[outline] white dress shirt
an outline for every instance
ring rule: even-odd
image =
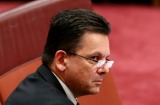
[[[77,105],[77,99],[76,99],[71,91],[60,79],[54,72],[52,72],[58,80],[60,83],[66,94],[70,101],[74,103],[74,105]]]

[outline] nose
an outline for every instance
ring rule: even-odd
[[[105,74],[109,72],[109,68],[105,63],[102,67],[98,68],[98,73],[101,74]]]

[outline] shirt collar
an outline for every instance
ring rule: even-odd
[[[60,79],[54,72],[52,72],[58,80],[60,83],[66,94],[70,101],[74,103],[74,105],[77,105],[77,99],[76,99],[71,91]]]

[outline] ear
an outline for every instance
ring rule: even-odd
[[[66,68],[66,59],[67,55],[66,57],[66,52],[62,50],[58,50],[55,55],[55,60],[54,60],[56,68],[61,71],[64,71]]]

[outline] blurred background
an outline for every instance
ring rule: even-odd
[[[94,11],[102,15],[110,22],[112,27],[112,31],[110,36],[111,46],[111,58],[115,60],[115,64],[111,70],[113,74],[120,96],[123,105],[160,105],[159,96],[160,98],[160,67],[159,63],[160,57],[160,47],[159,49],[160,41],[160,0],[93,0],[93,7]]]

